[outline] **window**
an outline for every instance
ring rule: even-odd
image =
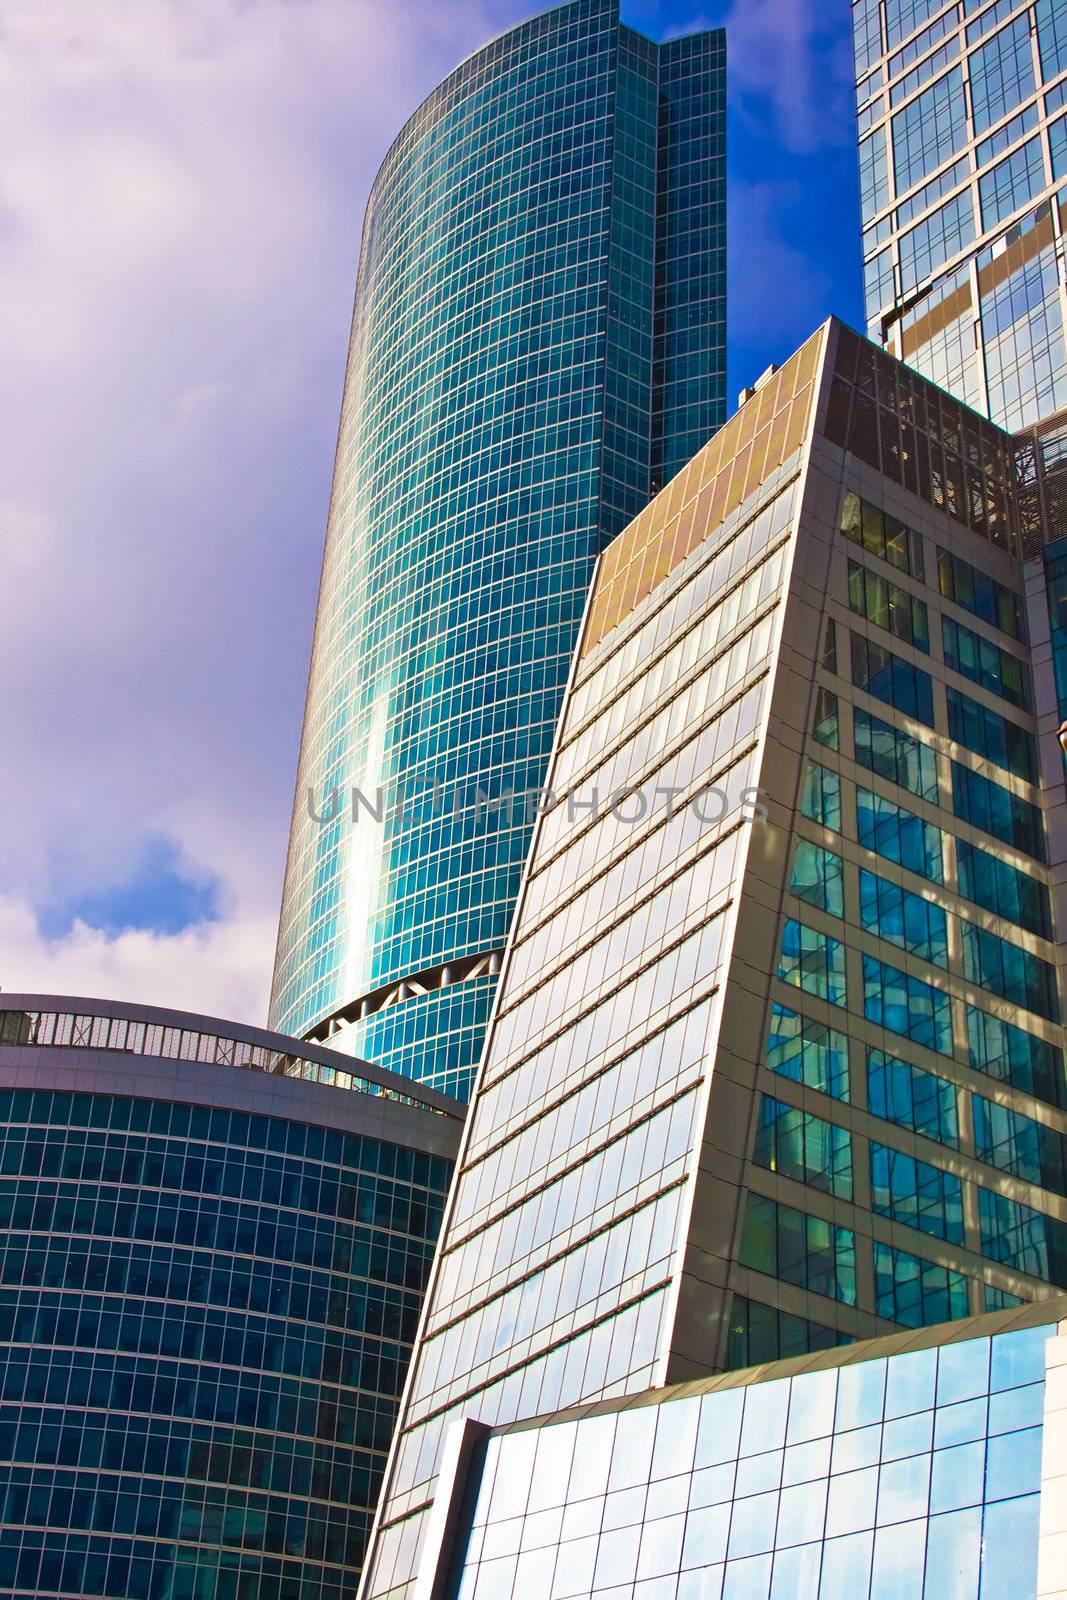
[[[844,496],[840,521],[841,531],[845,538],[861,546],[865,550],[921,581],[924,576],[922,538],[898,519],[849,491]]]
[[[1067,0],[1038,0],[1036,14],[1038,44],[1043,79],[1047,82],[1054,78],[1067,67]]]
[[[734,1293],[731,1299],[726,1367],[731,1370],[851,1343],[851,1336]]]
[[[948,995],[922,980],[902,972],[866,954],[862,957],[864,988],[864,1013],[868,1021],[911,1039],[915,1043],[942,1054],[950,1055],[952,1051],[951,1007]]]
[[[957,817],[1043,862],[1047,859],[1043,821],[1039,808],[988,778],[958,763],[953,763],[953,806]]]
[[[969,190],[964,190],[900,238],[902,293],[909,294],[925,279],[938,270],[976,238],[973,202]]]
[[[854,1234],[794,1209],[751,1193],[747,1199],[739,1257],[742,1265],[850,1305],[856,1302]]]
[[[957,66],[918,96],[892,118],[896,194],[901,195],[962,149],[967,141],[966,105],[962,69]]]
[[[972,1097],[974,1117],[976,1152],[979,1158],[1018,1177],[1062,1195],[1067,1195],[1067,1146],[1062,1133],[1020,1113],[976,1095]]]
[[[946,693],[950,737],[968,749],[1031,783],[1035,782],[1039,771],[1036,744],[1032,735],[1017,724],[952,688],[947,688]]]
[[[1058,1106],[1067,1105],[1063,1056],[1059,1048],[1013,1024],[975,1007],[967,1006],[968,1061],[972,1068]]]
[[[831,691],[820,687],[817,692],[813,726],[813,736],[816,741],[836,750],[839,746],[839,723],[838,696]]]
[[[851,1199],[853,1191],[851,1138],[848,1131],[764,1094],[761,1098],[753,1155],[756,1164],[781,1175],[826,1191],[844,1199]]]
[[[944,658],[946,666],[1023,710],[1031,710],[1032,700],[1029,668],[1021,660],[948,617],[942,617]]]
[[[943,7],[944,0],[886,0],[886,11],[888,48],[892,50]]]
[[[870,137],[863,140],[859,146],[859,162],[862,216],[864,223],[870,222],[888,203],[889,195],[886,129],[880,126]]]
[[[1032,92],[1035,86],[1031,52],[1028,14],[1024,13],[972,54],[969,63],[973,122],[976,134],[980,134],[1013,109]]]
[[[868,321],[872,321],[884,307],[891,306],[895,298],[895,277],[892,251],[887,247],[864,262],[864,300]]]
[[[964,1243],[962,1186],[958,1177],[900,1151],[872,1142],[870,1146],[870,1175],[873,1210],[892,1220],[953,1243]]]
[[[1045,186],[1044,164],[1041,137],[1034,137],[980,178],[979,187],[983,230],[989,230],[1008,218],[1039,195]]]
[[[838,774],[809,759],[806,766],[800,809],[804,816],[835,831],[840,831],[841,823],[840,779]]]
[[[1044,884],[1000,858],[961,839],[956,839],[956,850],[960,896],[1043,938],[1052,938],[1052,915],[1048,889]]]
[[[956,187],[967,180],[969,173],[969,163],[966,156],[944,170],[920,189],[914,191],[908,199],[896,209],[897,226],[902,229],[937,200],[947,195]]]
[[[895,107],[900,104],[916,90],[935,76],[948,64],[958,58],[960,51],[959,37],[954,36],[891,86],[890,93],[890,104]],[[893,63],[890,63],[890,76],[893,76]]]
[[[943,909],[920,896],[866,869],[860,869],[860,902],[861,924],[868,932],[898,945],[923,959],[941,966],[948,965],[947,917]]]
[[[1007,122],[1000,125],[995,132],[976,146],[975,155],[975,168],[980,171],[1001,154],[1013,146],[1028,132],[1036,128],[1040,119],[1037,104],[1031,104]]]
[[[796,845],[789,891],[795,896],[835,916],[843,916],[843,866],[841,857],[801,838]]]
[[[777,1003],[773,1003],[765,1060],[770,1071],[841,1100],[849,1100],[849,1081],[847,1039],[843,1033],[801,1015]]]
[[[1044,1213],[979,1185],[978,1194],[982,1253],[990,1259],[1063,1288],[1067,1288],[1067,1226]]]
[[[930,727],[934,727],[932,683],[928,674],[911,665],[882,646],[853,633],[851,639],[852,680],[859,689],[892,706],[898,711]]]
[[[861,78],[874,62],[878,60],[882,52],[879,0],[856,0],[853,10],[853,21],[855,64],[857,78]]]
[[[1021,595],[999,583],[950,552],[938,548],[938,568],[939,588],[942,596],[1020,642],[1025,643],[1027,638],[1024,603]]]
[[[936,806],[939,794],[935,751],[923,742],[858,707],[854,711],[854,741],[856,762]]]
[[[1049,139],[1051,155],[1053,178],[1057,181],[1067,174],[1067,115],[1063,115],[1049,127]]]
[[[940,829],[873,792],[857,786],[857,837],[862,846],[936,883],[943,883],[942,837]]]
[[[915,648],[929,653],[928,617],[925,604],[900,587],[851,560],[848,564],[849,595],[851,610]]]
[[[948,32],[955,28],[958,18],[958,9],[954,6],[917,36],[910,39],[906,47],[891,58],[888,64],[888,73],[891,78],[922,56]]]
[[[788,919],[783,927],[781,954],[778,975],[783,981],[839,1005],[845,1005],[845,961],[844,946],[839,942],[793,919]]]
[[[867,1050],[868,1108],[872,1114],[948,1145],[957,1146],[959,1138],[956,1087],[937,1076],[872,1047]]]
[[[1058,1021],[1060,1014],[1055,968],[1049,963],[1014,944],[967,921],[962,922],[964,969],[967,980],[1052,1021]]]
[[[926,1326],[967,1316],[969,1311],[967,1281],[962,1275],[910,1254],[875,1241],[874,1258],[876,1309],[879,1315],[909,1327]]]

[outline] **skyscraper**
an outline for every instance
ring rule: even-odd
[[[217,1600],[237,1596],[338,1600],[354,1595],[461,1126],[462,1106],[374,1067],[259,1030],[176,1012],[88,1000],[0,995],[0,1589],[8,1593],[135,1600]]]
[[[549,770],[547,811],[537,825],[368,1559],[365,1600],[406,1600],[443,1522],[437,1480],[455,1464],[447,1438],[742,1366],[1042,1299],[1067,1286],[1067,1119],[1056,915],[1063,916],[1063,771],[1043,569],[1023,535],[1013,438],[833,321],[749,395],[739,411],[609,547],[599,562]]]
[[[856,0],[853,4],[867,314],[870,334],[907,362],[1012,432],[1048,419],[1067,406],[1064,245],[1067,199],[1067,7],[1062,0],[961,0]]]
[[[271,1022],[464,1095],[477,1060],[532,825],[528,795],[540,789],[594,561],[601,549],[724,420],[724,37],[718,30],[657,45],[619,24],[618,0],[575,0],[508,32],[460,65],[417,110],[394,142],[373,185],[364,231],[275,969]]]

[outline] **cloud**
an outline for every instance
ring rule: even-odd
[[[848,0],[724,0],[710,8],[679,9],[677,0],[638,0],[638,8],[665,38],[705,29],[725,26],[727,38],[728,93],[733,113],[755,134],[766,138],[774,165],[783,152],[806,157],[824,148],[847,144],[854,138],[851,21]]]
[[[854,138],[849,7],[826,4],[824,0],[734,0],[726,17],[729,68],[734,79],[735,101],[740,115],[757,125],[770,109],[774,118],[774,135],[790,152],[807,155],[826,147],[849,143]]]
[[[362,213],[374,170],[404,118],[453,64],[514,16],[500,3],[443,8],[427,0],[130,0],[7,0],[0,23],[0,307],[0,679],[5,695],[0,890],[6,897],[0,983],[114,993],[261,1020],[270,971]],[[106,925],[155,837],[168,838],[192,880],[217,885],[218,919],[171,936],[80,925],[49,941],[50,907],[89,910]]]
[[[78,920],[63,938],[48,941],[40,933],[32,907],[18,897],[0,897],[0,964],[6,992],[67,995],[171,1006],[239,1022],[262,1018],[267,1004],[267,975],[262,952],[270,946],[274,931],[271,919],[235,917],[222,924],[194,925],[173,936],[135,929],[112,937]]]
[[[0,893],[5,894],[0,983],[111,993],[260,1020],[269,979],[362,214],[373,173],[393,136],[422,97],[470,50],[539,8],[529,0],[114,0],[4,0],[0,19],[0,591],[4,774],[0,805]],[[730,53],[740,116],[762,137],[757,164],[781,164],[780,137],[796,153],[829,136],[821,62],[839,73],[831,29],[810,0],[733,0]],[[218,919],[172,936],[77,926],[50,942],[48,908],[112,906],[154,837],[168,838],[193,880],[217,884]],[[731,318],[760,349],[743,351],[747,377],[769,360],[755,307],[760,283],[805,283],[805,264],[766,226],[763,244],[734,276]],[[740,196],[730,227],[741,253],[749,220],[770,222],[773,191]]]

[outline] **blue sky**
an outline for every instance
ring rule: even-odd
[[[0,29],[0,347],[0,655],[5,757],[0,826],[0,986],[131,998],[258,1020],[265,1010],[363,205],[376,165],[408,112],[468,51],[538,7],[515,0],[224,0],[7,0]],[[654,37],[726,24],[730,65],[730,394],[788,354],[828,312],[861,318],[855,159],[849,77],[849,0],[739,0],[710,6],[628,0],[623,19]]]

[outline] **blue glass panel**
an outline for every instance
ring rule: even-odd
[[[970,56],[969,65],[973,121],[976,133],[981,133],[1017,106],[1035,88],[1028,16],[1024,14],[994,36]]]

